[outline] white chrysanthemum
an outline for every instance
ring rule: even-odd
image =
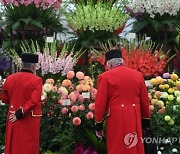
[[[175,91],[174,93],[176,97],[180,96],[180,91]]]
[[[42,91],[41,99],[42,101],[46,99],[47,95],[48,94],[44,91]]]
[[[58,93],[62,93],[64,95],[68,95],[68,92],[66,88],[64,87],[60,87],[58,91],[60,92]]]
[[[47,83],[43,85],[43,90],[46,92],[50,92],[52,89],[52,85],[51,84],[47,84]]]

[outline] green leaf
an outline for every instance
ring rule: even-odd
[[[29,17],[25,19],[21,19],[21,21],[22,21],[27,25],[31,23],[32,19],[32,18]]]
[[[17,22],[16,22],[12,25],[12,29],[15,30],[18,28],[19,28],[20,24],[21,25],[19,21]]]
[[[136,33],[140,31],[144,28],[149,24],[149,21],[145,20],[141,20],[143,21],[138,21],[134,22],[133,28],[132,28],[131,32],[132,32]]]
[[[33,20],[31,24],[39,28],[43,28],[43,24],[39,21],[35,20]]]

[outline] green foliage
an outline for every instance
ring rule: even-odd
[[[54,9],[50,7],[50,8],[44,10],[43,8],[36,8],[33,2],[32,4],[31,4],[27,6],[23,5],[15,6],[11,4],[5,6],[4,13],[5,20],[0,21],[0,27],[6,27],[4,28],[3,29],[3,34],[4,38],[3,43],[4,48],[8,48],[8,49],[13,47],[17,50],[19,50],[19,44],[20,42],[25,40],[26,39],[29,43],[32,38],[35,41],[41,42],[43,45],[44,39],[44,35],[53,35],[53,34],[58,32],[62,33],[67,30],[61,23],[62,19],[60,19],[60,14],[54,11]],[[9,37],[10,34],[13,38]],[[15,31],[16,33],[12,32]],[[13,31],[10,30],[12,29]]]
[[[1,118],[0,123],[0,153],[3,153],[3,150],[2,150],[4,147],[5,139],[4,141],[5,137],[5,134],[6,120],[7,115],[8,107],[7,105],[0,105],[0,114],[1,112],[0,120]]]
[[[166,79],[168,81],[164,81],[159,78],[156,79],[157,83],[153,85],[149,92],[150,93],[152,97],[151,102],[151,107],[155,108],[151,111],[151,128],[155,137],[158,138],[170,139],[172,143],[166,143],[161,141],[161,142],[156,145],[159,147],[164,147],[164,150],[162,150],[163,154],[166,153],[172,153],[172,148],[177,148],[179,152],[180,150],[179,145],[180,125],[180,97],[180,92],[177,87],[179,83],[180,85],[180,80],[179,82],[177,77],[177,79],[170,77],[172,78]],[[157,91],[161,91],[161,96],[157,98]],[[179,139],[176,141],[172,141],[173,137]],[[159,81],[161,80],[162,82]]]
[[[42,98],[44,95],[43,112],[43,116],[41,122],[41,151],[44,152],[48,151],[61,153],[66,154],[72,154],[76,146],[79,142],[83,144],[83,146],[87,147],[92,145],[90,141],[86,136],[85,129],[94,130],[94,119],[87,119],[86,115],[90,112],[89,105],[94,102],[94,97],[92,93],[90,99],[83,99],[81,93],[70,87],[69,86],[63,87],[61,82],[59,80],[53,84],[52,79],[47,80],[43,87],[43,93]],[[73,78],[71,81],[74,87],[78,86],[80,80]],[[62,100],[70,98],[71,105],[64,105]],[[74,125],[73,122],[74,118],[78,118],[76,117],[80,118],[80,125]],[[76,94],[78,93],[76,100],[72,101],[73,98],[71,96]],[[81,80],[81,82],[83,81],[85,85],[90,84],[89,80],[87,81]],[[78,110],[75,112],[72,111],[72,107],[77,107]],[[84,105],[84,110],[80,110],[80,105]],[[52,87],[48,91],[47,85]],[[56,90],[53,90],[53,87],[56,87]],[[81,97],[82,100],[78,99]],[[63,112],[65,108],[65,113]]]
[[[99,154],[103,154],[107,153],[106,150],[106,145],[105,138],[104,138],[101,140],[97,137],[93,131],[87,129],[85,130],[88,137],[97,151]]]
[[[86,1],[83,3],[84,2],[80,2],[74,6],[77,8],[75,10],[65,11],[64,10],[66,18],[70,25],[70,26],[77,35],[78,40],[77,38],[76,42],[81,42],[80,44],[84,47],[88,47],[88,46],[93,44],[97,44],[100,42],[107,42],[107,40],[109,40],[116,41],[117,37],[114,33],[115,30],[123,26],[123,25],[129,17],[129,15],[125,12],[124,5],[122,2],[118,4],[114,1],[114,3],[110,1],[110,2],[107,3],[103,1],[97,1],[97,4],[92,1]]]
[[[171,16],[168,14],[167,13],[163,15],[156,14],[154,18],[151,18],[149,14],[147,13],[145,13],[136,17],[136,21],[134,22],[133,23],[133,27],[131,31],[140,35],[148,34],[146,35],[150,37],[151,37],[152,40],[162,44],[164,44],[164,46],[163,46],[165,50],[171,50],[172,54],[170,55],[173,55],[176,48],[179,49],[179,45],[176,43],[176,39],[178,35],[178,31],[177,33],[176,28],[178,26],[180,19],[180,11],[179,11],[176,16]]]
[[[100,1],[97,2],[97,4],[92,3],[94,2],[88,1],[85,5],[84,3],[76,5],[76,11],[69,14],[70,13],[66,13],[66,17],[68,21],[74,30],[82,30],[84,31],[89,30],[93,32],[98,31],[108,31],[112,32],[116,29],[122,26],[128,18],[129,17],[122,8],[124,7],[120,6],[117,6],[117,4],[108,3],[104,3]]]

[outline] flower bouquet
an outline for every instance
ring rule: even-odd
[[[121,41],[122,43],[121,47],[123,60],[124,60],[125,65],[133,69],[140,71],[143,75],[144,77],[148,78],[153,76],[157,76],[163,74],[168,62],[174,57],[168,58],[168,53],[164,54],[160,47],[159,49],[152,41],[145,41],[144,37],[142,40],[139,40],[138,45],[135,41],[129,42],[128,42],[124,40]],[[114,47],[118,49],[120,47],[116,46],[112,45],[113,44],[109,42],[108,44],[101,44],[101,49],[105,52],[99,53],[98,52],[98,51],[92,48],[92,52],[98,56],[94,56],[90,58],[91,61],[95,59],[98,63],[102,64],[105,60],[104,61],[105,55],[104,57],[105,53],[106,52],[114,48]]]
[[[180,107],[180,81],[178,75],[174,73],[170,74],[168,73],[164,73],[162,78],[159,76],[150,80],[151,87],[149,90],[149,98],[151,103],[149,107],[151,111],[151,129],[153,130],[155,137],[160,138],[161,138],[161,142],[159,139],[158,146],[159,150],[163,152],[164,153],[172,153],[172,148],[176,148],[178,152],[180,151],[179,146],[180,123],[179,119],[180,117],[180,111],[179,113]],[[175,141],[175,138],[179,140]]]
[[[172,29],[176,27],[178,23],[180,16],[180,2],[177,0],[165,0],[167,1],[159,0],[153,0],[149,1],[143,0],[137,0],[135,1],[129,0],[129,4],[127,6],[131,11],[131,12],[133,15],[137,20],[134,24],[134,28],[135,32],[137,32],[143,28],[149,25],[151,25],[154,30],[157,31],[165,25]]]
[[[73,149],[75,149],[77,143],[80,142],[85,146],[90,146],[91,144],[86,135],[85,129],[93,130],[94,126],[94,119],[93,121],[95,105],[94,102],[97,90],[93,86],[93,81],[89,76],[85,76],[84,73],[80,72],[74,73],[74,71],[67,72],[67,78],[62,81],[57,80],[56,82],[52,79],[47,79],[43,87],[42,99],[43,101],[43,113],[41,137],[42,137],[42,145],[41,143],[42,150],[51,150],[52,152],[56,151],[60,153],[67,154],[72,153]]]
[[[124,26],[124,24],[129,17],[129,16],[125,11],[124,6],[122,3],[118,5],[117,3],[107,2],[97,1],[97,3],[95,3],[91,1],[87,1],[87,3],[80,3],[74,6],[76,7],[75,11],[67,12],[65,12],[66,18],[69,23],[71,28],[77,33],[78,38],[84,41],[83,43],[87,45],[89,43],[94,43],[103,42],[107,42],[108,39],[113,39],[113,37],[122,31],[120,28]],[[115,30],[115,35],[114,33]]]
[[[40,56],[39,57],[37,68],[37,74],[45,79],[50,78],[59,79],[73,69],[73,67],[76,65],[78,58],[84,53],[80,50],[75,53],[74,52],[74,47],[71,48],[71,51],[67,44],[64,44],[62,49],[61,51],[57,51],[59,50],[57,47],[57,42],[55,41],[52,43],[48,43],[46,42],[43,48],[43,52],[40,52],[40,48],[38,43],[37,42],[35,43],[32,42],[31,46],[28,45],[28,43],[22,43],[21,45],[21,49],[22,53],[30,52],[31,53],[36,53]],[[10,52],[7,52],[8,56],[10,56],[15,64],[19,69],[21,66],[21,60],[15,49],[10,49]]]
[[[165,50],[173,48],[174,46],[172,45],[173,41],[177,35],[177,31],[175,30],[180,20],[180,1],[178,0],[165,0],[167,1],[161,0],[153,0],[149,1],[145,0],[129,0],[129,4],[127,6],[128,10],[130,10],[131,14],[131,16],[135,18],[137,20],[133,23],[133,27],[132,31],[136,33],[143,34],[147,33],[147,36],[151,37],[153,41],[157,41],[159,43],[164,43],[164,46]]]

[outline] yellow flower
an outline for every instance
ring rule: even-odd
[[[171,79],[175,81],[176,80],[178,79],[178,75],[174,73],[172,74],[171,75]]]
[[[164,102],[162,101],[158,101],[157,104],[159,108],[162,108],[164,106]]]
[[[174,96],[173,95],[169,95],[168,98],[168,100],[172,101],[173,99],[174,101]]]
[[[161,89],[165,89],[165,85],[160,84],[159,87]]]
[[[172,79],[168,79],[168,81],[170,84],[174,84],[174,81]]]
[[[173,88],[175,91],[179,89],[177,87],[173,87]]]
[[[176,81],[176,86],[179,87],[180,87],[180,81]]]
[[[83,91],[89,91],[91,87],[88,85],[84,85],[83,87]]]
[[[156,85],[157,84],[157,80],[154,78],[153,77],[150,81],[151,86],[152,85]]]
[[[166,84],[164,85],[167,90],[169,87],[169,86],[170,85]]]
[[[85,80],[85,85],[89,85],[89,86],[93,87],[93,81],[91,80]]]
[[[169,88],[168,91],[169,93],[173,93],[175,90],[173,88]]]
[[[170,121],[171,119],[171,117],[167,115],[164,117],[165,121]]]
[[[171,119],[168,123],[170,125],[174,125],[175,121],[174,123],[174,120]]]
[[[163,78],[159,77],[157,79],[156,77],[157,84],[160,84],[164,82]]]
[[[162,98],[167,99],[169,95],[168,94],[167,92],[164,92],[162,96]]]

